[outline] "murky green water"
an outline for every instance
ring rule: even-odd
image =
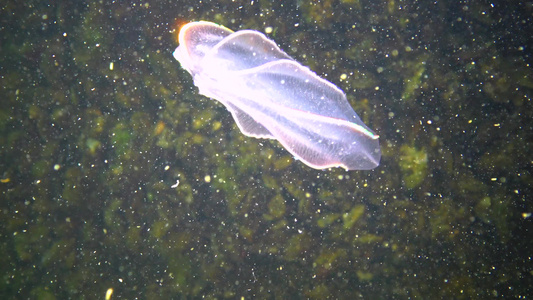
[[[9,2],[3,4],[0,16],[0,295],[6,299],[106,299],[153,299],[228,298],[326,299],[485,298],[493,297],[522,298],[532,294],[532,171],[533,122],[531,54],[532,4],[379,2],[327,1],[223,1],[198,4],[194,1],[127,3],[73,3]],[[190,77],[172,57],[179,25],[196,20],[214,21],[230,28],[266,31],[290,55],[344,90],[361,119],[379,134],[383,155],[380,166],[372,171],[314,170],[295,160],[275,141],[252,139],[242,135],[223,106],[197,93]]]

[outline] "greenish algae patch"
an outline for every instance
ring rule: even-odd
[[[48,288],[44,287],[36,287],[31,290],[30,295],[31,295],[33,299],[40,300],[53,300],[57,299],[53,292],[51,292]]]
[[[125,154],[131,151],[132,132],[125,123],[117,123],[115,127],[112,129],[112,133],[111,142],[117,155],[120,156]]]
[[[282,218],[284,216],[286,209],[285,201],[283,197],[279,194],[277,194],[269,201],[268,205],[268,209],[269,213],[264,215],[264,219],[267,220],[274,220]]]
[[[285,155],[275,160],[274,163],[274,168],[277,170],[283,170],[287,168],[293,164],[294,163],[294,159],[289,155]]]
[[[94,155],[99,148],[100,150],[101,144],[101,142],[97,140],[92,138],[88,138],[86,141],[86,145],[91,155]]]
[[[156,221],[152,224],[150,232],[155,238],[163,238],[163,236],[165,236],[170,229],[170,228],[169,224],[167,220],[158,220],[160,221]]]
[[[374,275],[372,273],[359,270],[358,271],[357,269],[356,274],[359,280],[364,281],[371,281],[373,279]]]
[[[307,296],[311,299],[328,299],[331,294],[331,292],[328,288],[326,284],[321,284],[316,286],[314,286],[308,293],[307,291]]]
[[[347,256],[347,253],[345,249],[339,249],[335,250],[325,250],[314,260],[313,265],[314,268],[322,271],[335,269],[338,265],[343,263]]]
[[[364,213],[365,209],[365,206],[361,204],[357,205],[356,205],[348,212],[344,213],[342,217],[343,221],[343,226],[344,230],[348,230],[352,228],[353,226],[360,218]]]
[[[422,57],[417,61],[413,61],[408,63],[406,67],[407,69],[407,73],[412,76],[404,79],[404,90],[401,98],[407,101],[413,101],[415,97],[415,92],[424,84],[423,80],[423,76],[426,71],[426,57]]]
[[[285,258],[289,260],[296,260],[299,258],[312,248],[313,242],[313,238],[308,234],[304,233],[302,234],[298,234],[293,236],[288,240],[287,245],[284,249]]]
[[[239,226],[239,232],[245,239],[249,241],[253,241],[254,239],[254,231],[252,228],[248,227],[245,225],[241,226]]]
[[[29,261],[34,260],[39,253],[43,253],[46,251],[47,245],[41,242],[43,238],[48,238],[49,234],[48,228],[41,226],[32,226],[29,230],[25,230],[25,232],[14,234],[14,248],[17,254],[17,258],[23,261]]]
[[[325,213],[320,215],[318,221],[317,220],[317,224],[320,228],[324,228],[327,227],[337,221],[341,216],[341,214],[339,213]]]
[[[349,6],[352,9],[359,10],[363,7],[360,0],[341,0],[341,4],[342,3]]]
[[[459,211],[454,207],[450,201],[445,201],[440,203],[440,204],[435,211],[431,212],[431,218],[429,218],[429,224],[430,222],[432,236],[435,238],[440,238],[451,239],[455,236],[456,232],[454,232],[454,225],[453,220],[458,216],[464,214],[464,211]]]
[[[509,230],[510,226],[510,212],[512,211],[512,207],[508,196],[504,195],[500,195],[496,194],[495,197],[491,197],[487,196],[478,201],[474,207],[474,211],[476,216],[481,219],[485,223],[494,225],[498,229],[498,234],[503,240],[507,240],[511,234]]]
[[[427,152],[423,148],[419,150],[414,147],[406,145],[402,145],[400,149],[400,158],[399,165],[402,171],[402,178],[404,183],[406,187],[411,189],[420,186],[422,182],[426,179],[427,175],[427,165],[428,159]]]
[[[364,244],[370,244],[382,241],[383,239],[383,237],[373,234],[365,234],[360,236],[353,240],[357,243]]]

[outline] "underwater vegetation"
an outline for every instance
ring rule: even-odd
[[[533,141],[532,73],[530,63],[531,6],[526,3],[428,3],[389,1],[221,1],[210,3],[191,1],[147,3],[7,1],[0,12],[0,94],[0,294],[2,298],[65,299],[123,298],[127,299],[222,298],[338,299],[365,298],[524,298],[532,293],[532,201],[531,149]],[[257,29],[275,40],[283,51],[345,91],[347,99],[366,125],[370,123],[380,137],[382,160],[373,171],[314,170],[297,161],[274,141],[248,138],[241,133],[224,107],[198,94],[190,77],[172,57],[179,26],[194,20],[208,20],[235,29]]]

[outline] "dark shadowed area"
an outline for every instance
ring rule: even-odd
[[[447,2],[336,0],[310,1],[223,1],[118,1],[3,1],[0,14],[0,298],[5,299],[346,299],[485,299],[493,297],[524,299],[533,294],[533,204],[532,199],[533,95],[532,46],[533,2],[471,1]],[[351,105],[364,122],[380,136],[382,163],[372,171],[315,170],[296,160],[275,141],[246,137],[240,132],[228,111],[219,103],[199,94],[190,76],[173,57],[180,25],[199,20],[212,21],[234,30],[252,29],[267,33],[287,54],[344,90]]]

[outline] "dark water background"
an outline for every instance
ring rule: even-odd
[[[0,16],[0,293],[1,299],[105,299],[106,291],[113,289],[112,299],[270,298],[285,299],[408,299],[524,298],[533,294],[532,154],[533,142],[532,1],[442,1],[434,2],[402,1],[325,0],[317,1],[166,1],[157,2],[3,1]],[[373,171],[314,170],[295,160],[277,142],[243,137],[223,105],[199,95],[190,77],[172,57],[179,25],[196,20],[213,21],[233,29],[274,30],[270,35],[288,54],[343,89],[362,120],[379,134],[383,153],[381,165]]]

